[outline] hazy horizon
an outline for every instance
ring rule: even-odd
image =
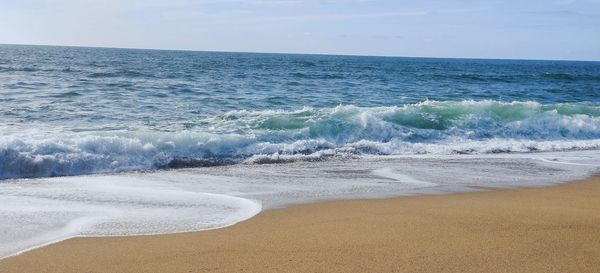
[[[294,55],[312,55],[335,56],[362,57],[402,58],[412,58],[435,59],[462,59],[469,60],[467,59],[476,60],[497,60],[501,61],[504,60],[508,61],[512,60],[519,61],[553,61],[576,62],[600,62],[600,60],[568,59],[542,59],[520,58],[499,58],[477,57],[462,57],[458,56],[454,57],[432,56],[412,56],[390,55],[379,55],[357,54],[325,53],[284,52],[271,52],[249,51],[236,51],[214,50],[181,49],[159,48],[147,48],[125,47],[96,46],[76,45],[44,44],[22,44],[0,43],[0,46],[21,46],[44,47],[88,48],[109,49],[138,50],[174,51],[191,52],[222,53],[232,53],[255,54],[271,54]]]
[[[8,0],[0,4],[0,44],[46,45],[202,51],[312,54],[375,56],[506,59],[600,61],[600,0],[512,1],[481,1],[459,0],[448,1],[332,0],[154,0],[148,1],[52,0],[48,1],[32,0],[20,1]]]

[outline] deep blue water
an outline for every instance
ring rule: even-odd
[[[438,154],[534,152],[576,149],[596,149],[600,147],[600,62],[592,62],[446,59],[233,53],[0,45],[0,178],[50,176],[238,163],[283,162],[293,160],[324,160],[330,157],[427,153]]]

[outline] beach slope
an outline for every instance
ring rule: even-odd
[[[75,238],[0,261],[0,272],[242,272],[529,272],[600,272],[600,178],[596,178],[544,188],[498,190],[437,196],[425,196],[378,200],[337,201],[298,206],[265,212],[249,220],[225,229],[170,235],[102,238]]]

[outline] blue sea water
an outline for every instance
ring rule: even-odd
[[[409,58],[203,52],[121,49],[0,45],[0,179],[88,174],[246,163],[251,164],[379,155],[516,153],[592,149],[600,149],[600,62],[496,60]]]
[[[600,171],[600,62],[588,62],[446,59],[234,53],[0,45],[0,220],[0,259],[75,236],[114,236],[184,232],[226,227],[249,218],[266,209],[321,200],[383,197],[471,191],[475,189],[541,186],[587,177]]]

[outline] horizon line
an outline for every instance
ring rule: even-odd
[[[216,50],[181,49],[152,48],[132,47],[102,46],[75,45],[53,44],[31,44],[9,43],[0,43],[0,45],[17,46],[35,46],[58,47],[86,48],[111,49],[138,50],[170,51],[193,52],[216,53],[232,53],[255,54],[269,54],[292,55],[303,55],[326,56],[366,57],[397,58],[412,58],[435,59],[478,60],[494,60],[517,61],[548,61],[571,62],[600,62],[600,60],[568,59],[552,59],[504,58],[482,57],[455,57],[427,56],[412,56],[390,55],[379,55],[357,54],[327,53],[316,53],[294,52],[275,52],[253,51],[238,51]]]

